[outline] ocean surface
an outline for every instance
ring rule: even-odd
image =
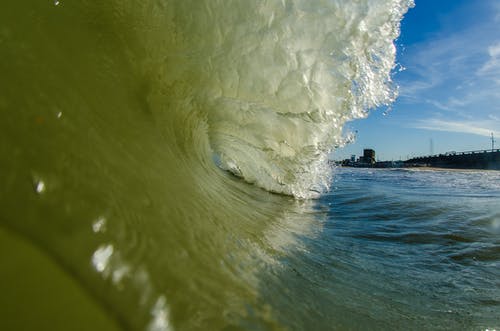
[[[413,2],[409,0],[290,0],[274,1],[160,0],[60,1],[29,0],[5,2],[0,13],[0,330],[325,330],[366,329],[499,329],[500,180],[499,172],[332,169],[328,163],[332,151],[350,141],[351,135],[343,129],[345,122],[365,117],[371,109],[390,104],[397,96],[397,87],[392,83],[400,21]]]
[[[399,169],[387,170],[342,168],[335,171],[334,189],[319,200],[316,209],[323,211],[323,230],[320,240],[312,240],[311,251],[316,252],[331,276],[324,284],[333,298],[346,310],[346,322],[338,325],[340,329],[356,328],[399,329],[437,329],[472,330],[499,329],[500,319],[500,171],[488,171]],[[360,321],[359,325],[350,323]]]

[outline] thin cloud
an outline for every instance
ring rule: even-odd
[[[500,117],[497,116],[492,114],[489,114],[488,117],[490,120],[496,121],[500,123]]]
[[[498,25],[495,21],[495,13],[500,13],[500,6],[491,1],[490,5],[494,13],[490,18],[461,30],[436,37],[432,40],[409,47],[401,61],[407,70],[397,78],[400,88],[400,100],[406,103],[416,105],[431,104],[437,109],[449,111],[468,111],[475,114],[478,110],[477,105],[481,109],[489,110],[493,108],[499,109],[500,99],[500,39],[498,35]]]
[[[490,77],[494,78],[498,78],[500,74],[500,41],[497,42],[488,47],[488,53],[490,57],[488,61],[479,69],[477,74],[480,76]],[[494,79],[495,83],[498,83],[498,80]]]
[[[494,4],[495,11],[496,9],[495,22],[500,22],[500,3],[496,2]]]
[[[500,131],[493,130],[491,123],[478,122],[456,121],[452,121],[437,119],[427,119],[418,121],[414,126],[415,128],[428,130],[441,131],[463,133],[478,135],[483,136],[490,136],[492,132],[496,136],[500,136]]]

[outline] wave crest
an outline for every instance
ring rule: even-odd
[[[187,36],[203,36],[199,72],[203,73],[204,86],[202,90],[209,123],[210,142],[220,161],[220,166],[267,190],[303,197],[309,197],[326,188],[328,182],[327,157],[332,148],[342,142],[342,127],[346,121],[365,116],[368,109],[392,102],[396,95],[391,83],[390,73],[394,65],[396,51],[393,42],[398,35],[400,19],[412,3],[406,0],[396,1],[362,1],[354,3],[347,1],[271,1],[262,3],[244,2],[223,3],[224,10],[220,10],[219,3],[210,3],[209,9],[202,8],[193,22],[201,22],[200,30],[192,26]]]
[[[219,162],[219,166],[267,190],[302,197],[310,197],[327,188],[328,178],[327,163],[328,155],[334,147],[343,143],[342,128],[346,121],[366,116],[368,109],[391,103],[396,98],[396,92],[391,83],[391,71],[394,66],[396,51],[393,41],[399,36],[400,20],[409,7],[413,5],[413,0],[370,0],[356,1],[334,0],[230,1],[187,1],[166,1],[141,5],[129,12],[148,17],[148,22],[136,36],[148,51],[147,59],[139,61],[157,84],[157,89],[170,106],[165,112],[196,111],[208,124],[208,134],[211,148]]]

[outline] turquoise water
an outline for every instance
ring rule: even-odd
[[[328,294],[321,296],[341,307],[343,324],[338,323],[339,329],[349,328],[358,323],[354,328],[402,329],[497,329],[500,321],[500,285],[499,281],[500,245],[500,173],[493,171],[460,171],[340,169],[336,172],[335,188],[319,200],[317,209],[324,213],[324,229],[321,239],[310,241],[310,247],[304,257],[310,267],[319,272],[312,272],[318,284],[314,288],[324,288]],[[336,325],[337,317],[331,317],[332,325]],[[326,273],[330,276],[326,278],[319,276]]]
[[[351,139],[343,130],[345,122],[366,116],[371,108],[392,103],[397,94],[391,80],[401,19],[412,1],[198,1],[27,1],[7,3],[0,13],[0,175],[1,329],[268,330],[471,328],[498,328],[498,174],[494,172],[429,172],[333,170],[326,163],[330,152]]]

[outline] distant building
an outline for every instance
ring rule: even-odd
[[[375,154],[375,150],[371,149],[364,149],[363,154],[364,160],[372,164],[374,164],[376,161]]]
[[[358,161],[360,164],[367,165],[374,165],[376,162],[375,154],[375,150],[371,149],[364,149],[363,152],[363,156],[360,157]]]
[[[356,156],[352,155],[350,159],[346,159],[338,163],[336,163],[345,167],[374,168],[401,168],[406,166],[403,161],[382,161],[376,162],[376,155],[375,150],[371,149],[363,149],[363,155],[356,160]]]

